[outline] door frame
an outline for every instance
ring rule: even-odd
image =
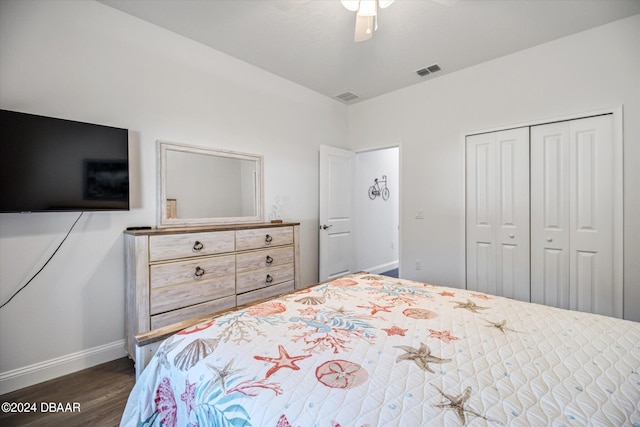
[[[358,154],[367,152],[376,151],[394,148],[398,148],[398,274],[401,278],[403,269],[402,264],[402,236],[403,224],[402,205],[403,207],[402,198],[402,144],[400,142],[377,146],[355,149],[339,147],[334,147],[344,150],[349,150],[353,152],[356,158]],[[321,254],[320,241],[320,237],[318,233],[318,275],[320,279],[320,259]],[[354,259],[354,251],[358,249],[353,244],[352,249],[351,258]],[[319,205],[318,229],[323,225],[320,222],[320,207]],[[355,186],[355,181],[351,184]]]
[[[614,285],[621,293],[620,298],[624,301],[624,235],[623,231],[624,221],[624,190],[623,186],[624,168],[623,154],[624,148],[623,105],[618,106],[547,118],[496,127],[460,132],[461,162],[461,198],[462,214],[460,220],[461,232],[461,243],[464,255],[460,267],[460,273],[464,280],[464,288],[467,289],[466,258],[466,242],[467,238],[466,221],[467,212],[466,199],[466,137],[472,135],[547,124],[609,114],[613,115],[613,123],[614,163],[621,166],[614,170],[613,218],[614,222],[613,238],[614,278]],[[624,302],[621,317],[624,318]]]

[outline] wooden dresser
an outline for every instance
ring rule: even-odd
[[[126,280],[126,346],[130,357],[136,360],[136,335],[194,318],[203,316],[294,290],[300,287],[299,223],[287,222],[180,228],[163,228],[148,230],[125,231]]]

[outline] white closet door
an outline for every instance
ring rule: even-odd
[[[466,142],[466,201],[467,215],[466,219],[467,235],[467,289],[493,294],[497,293],[496,278],[496,239],[495,224],[496,220],[495,197],[495,134],[481,134],[467,137]]]
[[[512,130],[469,136],[466,141],[467,187],[466,193],[467,219],[467,288],[496,295],[500,295],[525,301],[530,301],[529,238],[529,138],[528,127]]]
[[[531,302],[568,309],[570,281],[569,266],[569,144],[569,126],[567,122],[531,127]]]
[[[622,317],[622,284],[615,281],[613,252],[614,236],[614,159],[613,118],[611,114],[547,125],[532,127],[531,157],[532,233],[532,300],[544,304],[618,317]]]

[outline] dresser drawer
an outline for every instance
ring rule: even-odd
[[[236,284],[236,291],[238,294],[262,288],[271,286],[294,279],[294,268],[293,264],[284,264],[286,265],[277,266],[265,269],[252,271],[238,274]]]
[[[217,231],[215,232],[189,233],[160,235],[154,235],[149,237],[149,258],[151,262],[199,256],[213,255],[228,252],[233,252],[235,248],[235,231]]]
[[[258,290],[237,295],[237,304],[240,305],[246,304],[263,299],[272,297],[289,292],[294,290],[294,282],[290,281]]]
[[[247,230],[236,230],[236,251],[254,249],[259,249],[267,247],[285,245],[293,243],[293,227],[276,227],[272,228],[263,228]]]
[[[289,264],[294,262],[294,250],[292,245],[288,247],[279,247],[243,253],[236,255],[236,272],[239,273],[273,267],[285,264]]]
[[[236,306],[236,298],[234,294],[233,296],[225,297],[203,303],[164,313],[157,315],[151,316],[151,329],[155,329],[185,320],[208,315],[228,309]]]
[[[235,255],[226,255],[222,256],[201,258],[158,264],[150,265],[150,289],[180,284],[195,283],[206,281],[216,277],[227,276],[233,276],[235,273]]]
[[[235,281],[233,276],[225,276],[197,282],[157,288],[151,289],[150,298],[150,314],[153,315],[172,310],[235,294]]]

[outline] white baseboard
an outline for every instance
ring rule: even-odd
[[[372,274],[379,274],[393,269],[398,268],[399,264],[398,260],[372,267],[364,269],[363,270],[368,272]]]
[[[42,382],[104,363],[126,356],[124,339],[115,342],[70,354],[31,365],[9,371],[0,373],[0,394],[4,394]]]

